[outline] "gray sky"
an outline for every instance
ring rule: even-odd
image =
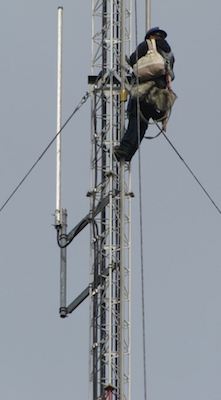
[[[142,143],[142,171],[146,315],[148,359],[148,390],[150,400],[196,400],[220,400],[221,344],[221,313],[220,215],[202,192],[164,138]],[[0,216],[1,258],[0,303],[1,324],[0,339],[0,397],[5,400],[85,399],[88,395],[88,338],[89,326],[87,301],[71,316],[63,321],[58,317],[59,297],[59,252],[53,227],[55,203],[55,148],[53,146]],[[64,90],[63,119],[66,119],[87,89],[87,76],[90,72],[91,22],[91,2],[24,1],[16,1],[1,2],[0,24],[1,48],[0,77],[1,140],[0,155],[1,185],[0,200],[2,204],[54,135],[56,127],[56,61],[57,5],[64,5]],[[220,174],[221,163],[219,81],[221,58],[216,44],[220,36],[220,2],[156,0],[152,2],[152,25],[159,25],[168,32],[168,40],[172,46],[176,57],[174,88],[178,96],[168,128],[168,136],[221,207]],[[70,229],[88,212],[88,200],[85,196],[89,187],[89,134],[90,108],[88,103],[64,131],[63,204],[68,209]],[[138,155],[132,160],[133,190],[137,196],[133,199],[132,331],[132,398],[143,398],[142,372],[140,275],[138,207]],[[86,231],[68,248],[69,296],[70,302],[89,282],[89,235]],[[144,37],[144,1],[139,1],[139,41]],[[152,127],[148,133],[156,132]]]

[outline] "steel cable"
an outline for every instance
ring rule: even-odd
[[[0,209],[0,214],[2,211],[11,199],[22,185],[39,162],[43,157],[54,142],[58,136],[64,129],[70,121],[75,114],[82,106],[87,100],[89,96],[89,92],[85,92],[87,93],[84,95],[79,103],[70,115],[57,133],[52,139],[34,163],[21,180],[4,203],[3,204]]]
[[[195,180],[201,188],[205,194],[206,195],[217,210],[219,213],[220,214],[221,214],[221,210],[212,198],[208,192],[196,176],[180,154],[172,143],[168,138],[164,131],[162,133],[164,137],[167,141],[178,156]]]
[[[184,164],[187,169],[201,188],[210,201],[219,213],[220,214],[221,214],[221,210],[219,207],[208,192],[192,170],[184,159],[179,152],[175,147],[171,141],[167,136],[164,130],[160,128],[159,124],[155,121],[154,122],[160,131],[159,130],[159,134],[162,134],[169,144],[174,151],[178,156],[180,159]],[[147,139],[149,139],[149,137],[144,137]],[[156,136],[157,138],[157,135]]]

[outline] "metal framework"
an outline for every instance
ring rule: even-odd
[[[91,232],[90,236],[91,250],[91,280],[90,297],[91,301],[90,324],[91,337],[90,352],[90,376],[92,400],[109,398],[111,399],[130,400],[130,267],[131,259],[130,252],[131,232],[130,201],[131,197],[130,182],[130,169],[129,164],[124,162],[118,163],[115,158],[113,152],[114,146],[118,144],[125,127],[125,53],[130,54],[131,24],[131,0],[92,0],[92,70],[93,76],[89,77],[91,101],[91,187],[89,192],[91,208]],[[96,213],[97,208],[104,200],[108,200],[100,213]]]
[[[92,400],[131,400],[130,364],[130,319],[130,292],[131,280],[130,276],[131,262],[131,209],[130,164],[123,161],[118,163],[114,155],[114,146],[118,144],[125,130],[126,82],[125,55],[131,53],[131,12],[132,0],[92,0],[92,74],[89,78],[89,90],[91,97],[91,185],[88,194],[90,198],[90,212],[67,234],[67,211],[61,207],[61,140],[60,133],[57,137],[56,157],[57,161],[55,227],[57,231],[57,242],[60,248],[60,317],[64,318],[74,311],[89,295],[90,298],[90,391]],[[90,247],[91,251],[90,284],[67,306],[67,279],[66,252],[68,246],[76,236],[90,223]],[[61,128],[62,29],[63,9],[59,6],[58,13],[57,116],[57,133]],[[82,98],[81,105],[85,102],[87,98]]]

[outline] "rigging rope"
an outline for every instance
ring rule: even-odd
[[[141,159],[140,144],[141,140],[140,133],[140,105],[138,95],[137,98],[137,120],[138,142],[138,162],[139,184],[139,212],[140,234],[140,250],[141,262],[140,266],[141,270],[141,298],[142,306],[141,304],[142,310],[142,335],[143,357],[143,369],[144,391],[144,400],[147,400],[147,383],[146,350],[146,337],[145,314],[145,302],[144,279],[144,268],[143,245],[143,235],[142,212],[142,184],[141,163]],[[138,59],[138,31],[137,0],[135,0],[135,32],[136,54],[136,59]],[[136,84],[138,88],[139,82],[138,73],[136,79]]]
[[[56,139],[59,134],[63,131],[66,126],[70,121],[75,114],[82,106],[87,100],[89,97],[89,92],[86,92],[86,93],[82,98],[78,104],[70,115],[57,133],[52,139],[31,167],[27,172],[22,179],[14,189],[10,195],[0,208],[0,214],[2,211],[21,186],[39,162],[43,157],[48,150]]]

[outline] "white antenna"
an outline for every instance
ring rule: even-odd
[[[61,133],[60,133],[62,125],[62,60],[63,38],[63,7],[58,7],[58,23],[57,46],[57,123],[56,130],[57,128],[56,149],[56,199],[55,222],[55,227],[57,231],[57,235],[62,237],[60,249],[60,315],[62,318],[66,317],[67,312],[66,309],[66,302],[67,292],[66,294],[67,268],[66,264],[67,256],[66,245],[67,221],[67,209],[62,209],[61,202]]]
[[[63,28],[63,7],[58,7],[58,27],[57,60],[57,134],[61,129],[62,107],[62,50]],[[61,225],[61,166],[61,134],[58,134],[56,141],[56,200],[55,223],[56,226]]]
[[[145,16],[146,18],[145,17],[146,21],[146,31],[150,29],[151,27],[151,0],[146,0]]]

